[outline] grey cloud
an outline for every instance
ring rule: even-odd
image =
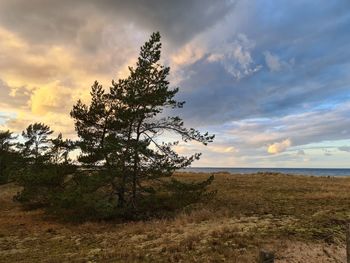
[[[27,109],[29,108],[28,103],[29,100],[32,94],[32,92],[27,90],[25,87],[16,88],[12,88],[5,83],[4,81],[0,79],[0,107],[4,109],[11,108],[18,108]]]
[[[151,0],[147,1],[137,0],[124,1],[120,0],[103,0],[99,1],[87,0],[81,0],[73,1],[63,0],[59,1],[53,0],[35,0],[31,1],[21,0],[16,0],[10,1],[4,0],[0,0],[0,23],[13,31],[18,32],[27,39],[39,43],[64,41],[68,44],[74,43],[77,39],[84,43],[87,49],[95,49],[95,43],[98,43],[100,36],[100,31],[105,24],[109,24],[117,27],[121,24],[134,24],[148,31],[160,30],[170,40],[177,43],[183,43],[202,31],[216,23],[232,10],[234,6],[234,1],[230,0],[226,0],[214,3],[209,0],[185,0],[173,1]],[[96,21],[97,24],[93,30],[89,31],[84,31],[84,26],[90,21]],[[102,24],[98,25],[99,20],[103,20]]]
[[[54,61],[48,61],[45,63],[39,63],[37,64],[25,59],[24,55],[29,55],[27,54],[21,54],[24,56],[16,56],[12,53],[5,50],[0,50],[0,68],[1,72],[11,72],[21,77],[25,77],[29,79],[33,79],[46,80],[55,77],[58,71],[58,68]],[[0,72],[0,76],[2,75]],[[42,55],[43,58],[43,54]]]
[[[295,62],[295,60],[296,59],[292,58],[288,61],[289,62],[283,61],[276,55],[268,51],[266,51],[263,53],[265,58],[265,62],[270,71],[275,72],[281,71],[283,69],[287,69],[293,66]]]
[[[15,0],[12,1],[0,0],[0,21],[1,25],[6,27],[12,31],[19,33],[28,40],[39,43],[44,43],[48,41],[56,42],[57,41],[75,37],[77,29],[83,25],[85,18],[81,16],[85,12],[82,10],[77,10],[79,7],[78,1],[53,1],[35,0],[31,1]]]
[[[282,66],[279,57],[270,53],[271,52],[265,51],[267,52],[264,52],[265,57],[265,61],[268,67],[271,71],[279,71],[281,68]]]
[[[350,146],[342,146],[338,148],[338,150],[348,152],[350,152]]]
[[[197,34],[218,22],[234,8],[235,1],[230,0],[226,0],[214,3],[210,0],[192,0],[164,1],[160,0],[142,1],[137,0],[127,1],[116,1],[110,0],[105,2],[107,8],[113,8],[118,12],[120,9],[120,15],[125,15],[123,19],[133,19],[140,25],[146,26],[149,31],[160,30],[168,38],[177,43],[182,43],[190,39]]]

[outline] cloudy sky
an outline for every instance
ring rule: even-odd
[[[179,113],[190,126],[216,134],[216,141],[206,148],[197,144],[183,144],[178,147],[178,151],[185,154],[195,151],[203,152],[203,158],[193,166],[240,167],[350,167],[350,0],[323,1],[315,0],[223,0],[219,1],[205,0],[98,0],[0,0],[0,129],[9,129],[16,132],[23,130],[28,124],[37,121],[44,122],[69,137],[74,137],[74,125],[68,114],[78,97],[88,101],[90,87],[94,80],[98,80],[107,88],[111,80],[127,76],[127,65],[133,65],[137,57],[139,48],[153,31],[161,31],[163,46],[163,62],[171,67],[170,83],[181,88],[177,98],[188,102]]]

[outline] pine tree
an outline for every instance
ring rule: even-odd
[[[22,134],[25,143],[21,145],[21,152],[24,162],[18,170],[18,173],[15,179],[16,183],[23,188],[14,198],[27,206],[50,206],[57,197],[63,191],[65,182],[68,175],[75,172],[75,166],[71,164],[68,156],[70,151],[74,149],[74,144],[69,140],[63,140],[61,133],[57,138],[51,140],[50,136],[53,132],[50,127],[42,123],[35,123],[29,125]]]
[[[12,146],[14,146],[14,143],[11,142],[16,138],[14,136],[13,138],[12,132],[8,131],[0,131],[0,151],[2,152],[6,152],[10,151]]]
[[[35,123],[29,125],[26,130],[22,132],[22,137],[24,138],[25,142],[23,146],[23,154],[27,159],[32,161],[36,163],[47,161],[49,157],[47,153],[51,145],[51,140],[48,138],[53,132],[50,127],[42,123]]]
[[[176,170],[188,166],[200,157],[199,152],[189,157],[178,155],[173,148],[180,142],[161,142],[159,136],[165,132],[179,136],[184,141],[197,141],[205,145],[213,140],[214,136],[207,133],[203,134],[192,128],[186,128],[181,118],[177,116],[162,117],[165,109],[183,108],[184,102],[178,101],[174,98],[179,88],[170,89],[168,79],[170,68],[160,65],[161,46],[159,33],[153,33],[149,41],[143,45],[135,68],[129,67],[130,74],[128,78],[113,82],[108,93],[96,81],[92,87],[91,95],[92,99],[90,105],[86,105],[79,101],[73,108],[71,115],[75,120],[75,127],[80,139],[79,143],[82,153],[79,160],[86,165],[102,172],[96,174],[108,175],[104,182],[110,184],[111,196],[115,195],[119,208],[128,207],[134,209],[148,196],[157,193],[159,185],[179,185],[175,181],[171,184],[163,178],[171,177]],[[193,191],[201,193],[212,180],[211,178],[196,187],[188,187]]]
[[[14,150],[14,145],[13,141],[15,138],[10,131],[0,131],[0,184],[7,183],[9,179],[11,172],[14,168],[17,156],[15,151]]]
[[[50,150],[49,154],[51,158],[51,162],[54,164],[69,164],[71,161],[68,154],[76,148],[73,142],[74,141],[68,140],[70,139],[63,140],[62,132],[58,134],[57,138],[51,140],[52,146]]]

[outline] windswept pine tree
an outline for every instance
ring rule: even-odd
[[[26,130],[22,132],[22,136],[25,141],[23,148],[23,154],[27,159],[37,163],[43,162],[49,160],[49,155],[48,153],[51,146],[51,141],[49,137],[53,132],[50,127],[42,123],[35,123],[29,125]]]
[[[172,185],[178,187],[180,182],[164,180],[164,178],[171,177],[176,170],[188,166],[200,157],[199,153],[189,156],[180,156],[173,148],[180,142],[162,142],[160,136],[165,132],[185,141],[197,141],[205,145],[213,140],[214,136],[207,133],[203,134],[192,128],[186,128],[181,118],[177,116],[164,117],[164,109],[183,108],[184,102],[175,99],[178,88],[170,89],[168,79],[170,68],[160,64],[161,46],[159,33],[153,33],[150,39],[141,48],[140,54],[135,67],[129,67],[129,74],[128,78],[113,81],[108,93],[96,81],[92,87],[90,105],[86,105],[79,100],[73,108],[71,115],[75,121],[75,127],[80,139],[78,143],[82,152],[78,159],[85,166],[93,169],[92,175],[86,175],[83,180],[93,180],[96,186],[89,189],[97,192],[102,188],[109,191],[108,198],[111,202],[116,202],[119,208],[130,208],[135,209],[149,197],[165,190],[161,186],[171,188]],[[192,184],[187,189],[200,195],[213,178],[209,178],[206,182],[199,184]]]

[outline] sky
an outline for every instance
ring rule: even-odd
[[[75,138],[74,124],[69,115],[73,105],[79,98],[88,103],[90,87],[96,79],[107,89],[112,81],[127,76],[129,67],[136,62],[140,46],[147,40],[152,32],[159,31],[163,37],[162,63],[171,67],[170,82],[172,87],[179,87],[178,99],[187,101],[184,108],[175,113],[184,119],[185,125],[215,134],[215,141],[206,147],[195,143],[182,143],[177,148],[178,152],[184,154],[203,152],[202,159],[192,166],[217,167],[283,167],[350,168],[350,0],[323,1],[317,0],[223,0],[219,1],[205,0],[128,0],[59,0],[0,0],[0,130],[8,129],[18,133],[34,122],[43,122],[67,137]]]

